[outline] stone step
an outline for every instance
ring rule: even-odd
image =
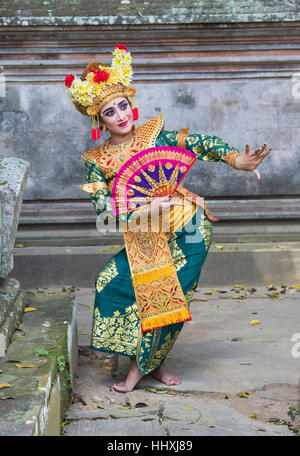
[[[293,285],[300,282],[300,242],[281,242],[280,244],[274,243],[234,243],[212,244],[201,274],[201,282],[202,286],[223,285],[232,285],[232,282],[249,285],[265,285],[273,281],[288,285]],[[20,280],[24,289],[40,287],[74,285],[81,287],[94,287],[94,280],[96,275],[108,261],[114,255],[124,246],[120,245],[113,245],[103,246],[94,246],[44,247],[31,247],[17,248],[14,257],[15,266],[13,273],[16,278]]]
[[[61,425],[68,402],[70,387],[73,383],[73,376],[76,369],[78,348],[77,341],[76,301],[73,294],[56,294],[32,297],[30,301],[30,307],[37,309],[26,312],[26,308],[19,326],[20,330],[15,333],[9,346],[6,357],[0,360],[0,436],[60,435]],[[33,365],[33,367],[17,367],[17,365]],[[4,388],[5,384],[11,385]]]
[[[5,356],[12,337],[23,314],[23,310],[27,301],[26,293],[20,290],[20,284],[15,278],[10,278],[6,279],[0,279],[0,358]]]
[[[213,215],[220,218],[218,222],[214,223],[213,238],[216,242],[292,242],[300,241],[300,198],[295,197],[277,198],[265,198],[233,199],[226,198],[205,199]],[[34,246],[60,246],[105,245],[122,243],[122,234],[117,232],[106,232],[99,234],[96,228],[96,214],[90,199],[69,201],[62,200],[48,201],[24,201],[22,207],[16,239],[16,243],[23,244],[27,247]]]
[[[16,244],[21,244],[27,247],[40,246],[77,246],[106,245],[123,243],[122,233],[116,232],[99,233],[96,229],[96,223],[94,221],[90,223],[65,224],[55,223],[40,225],[24,225],[20,224],[18,230],[16,237]],[[289,242],[300,242],[300,219],[287,221],[285,220],[225,220],[215,223],[213,227],[213,240],[216,242]]]

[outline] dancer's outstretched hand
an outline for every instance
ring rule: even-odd
[[[258,166],[270,152],[272,149],[270,148],[266,150],[265,149],[267,145],[265,142],[262,147],[258,148],[253,151],[250,150],[249,144],[246,144],[245,152],[244,152],[237,157],[235,163],[235,168],[239,170],[250,171],[256,176],[259,181],[261,175],[257,169]]]

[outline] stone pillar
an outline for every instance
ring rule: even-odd
[[[8,346],[23,312],[25,304],[25,300],[20,288],[19,282],[12,278],[7,278],[8,274],[13,270],[13,251],[22,203],[24,190],[28,174],[29,167],[29,163],[21,159],[12,157],[0,159],[0,357],[5,356]]]

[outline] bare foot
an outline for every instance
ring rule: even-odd
[[[165,366],[163,362],[160,368],[161,369],[152,372],[151,375],[152,376],[156,379],[167,385],[177,385],[181,383],[182,382],[182,378],[170,372]]]
[[[138,382],[140,381],[143,376],[140,371],[136,362],[136,358],[131,358],[130,361],[130,369],[127,377],[125,381],[113,385],[113,387],[116,391],[121,392],[129,392],[133,390]]]

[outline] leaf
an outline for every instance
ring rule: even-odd
[[[16,244],[15,247],[19,248],[23,248],[25,246],[22,244]]]
[[[250,391],[242,392],[237,393],[238,396],[242,398],[246,398],[250,395],[255,393],[255,390],[248,390]]]
[[[156,392],[157,390],[154,388],[146,388],[146,391],[152,392]]]
[[[69,423],[70,422],[66,421],[62,423],[61,422],[61,427],[63,427]]]
[[[258,320],[253,320],[248,324],[251,325],[259,325],[261,322]]]
[[[220,396],[220,399],[228,399],[229,398],[228,395],[223,395],[225,396]]]
[[[75,292],[76,291],[76,287],[74,286],[72,286],[70,287],[67,288],[72,292]]]
[[[282,248],[283,249],[288,248],[286,246],[280,245],[275,246],[278,248]]]
[[[78,331],[80,332],[85,332],[86,330],[87,329],[83,328]]]
[[[248,395],[247,394],[243,392],[241,392],[237,393],[238,396],[242,398],[248,398]]]
[[[33,307],[26,307],[24,310],[24,312],[27,312],[39,310],[37,308]]]
[[[221,245],[215,245],[214,247],[218,249],[223,249],[225,248]]]
[[[212,305],[211,308],[219,308],[219,305]]]
[[[270,295],[269,293],[268,296],[268,297],[273,300],[280,300],[280,297],[278,295],[274,294]]]
[[[93,310],[95,308],[93,306],[89,305],[89,307],[88,305],[89,309]]]
[[[199,301],[203,301],[206,302],[209,301],[205,298],[199,298]]]
[[[111,370],[114,368],[111,366],[101,366],[105,369],[107,370]]]
[[[136,404],[135,407],[136,408],[140,408],[149,406],[145,403],[142,403],[140,402]]]
[[[250,414],[250,418],[256,419],[257,417],[257,415],[256,414],[252,414],[251,416]]]
[[[262,428],[256,427],[258,428],[251,428],[256,431],[261,431],[265,432],[265,430],[266,429]]]
[[[182,410],[189,411],[195,410],[195,408],[182,408]]]
[[[122,406],[118,408],[121,410],[128,410],[132,408],[128,406],[127,406]]]
[[[194,321],[189,321],[187,322],[186,323],[193,325],[197,323]]]
[[[158,390],[157,389],[156,394],[165,394],[169,391],[167,390]]]
[[[7,388],[7,387],[11,387],[12,385],[8,383],[0,383],[0,389]]]
[[[267,421],[270,422],[280,422],[280,419],[278,418],[271,418]]]
[[[3,372],[0,368],[0,373],[4,373]]]
[[[22,364],[18,363],[14,365],[19,368],[32,368],[39,367],[38,365],[34,364]]]

